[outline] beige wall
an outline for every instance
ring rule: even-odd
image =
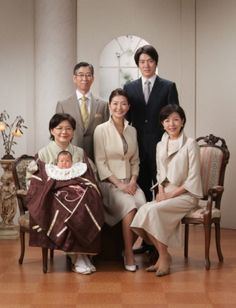
[[[24,152],[30,153],[33,146],[34,148],[34,131],[33,127],[34,113],[34,37],[33,18],[34,20],[33,0],[13,0],[15,1],[0,0],[0,112],[6,109],[10,116],[12,121],[14,120],[15,116],[20,115],[25,119],[28,127],[23,137],[16,140],[18,144],[15,148],[16,156]],[[2,157],[3,152],[2,143],[0,143],[0,157]]]
[[[236,228],[234,202],[236,195],[234,182],[236,165],[235,153],[236,147],[233,131],[235,124],[233,117],[236,107],[234,103],[236,95],[235,59],[236,47],[235,33],[236,23],[236,2],[232,0],[132,0],[77,0],[77,61],[86,60],[92,62],[98,72],[99,55],[104,46],[111,40],[116,37],[127,34],[138,35],[153,44],[158,50],[160,55],[159,74],[164,77],[176,81],[182,105],[186,111],[188,120],[187,133],[193,137],[213,133],[226,139],[231,153],[230,164],[226,174],[226,186],[223,201],[223,215],[222,226],[230,228]],[[43,126],[49,123],[43,123],[43,115],[35,115],[34,93],[34,0],[0,0],[0,110],[7,109],[11,115],[21,114],[25,119],[29,128],[16,148],[16,155],[35,152],[38,146],[34,141],[38,134],[34,129],[34,116],[41,117]],[[96,79],[93,91],[98,92],[100,82]],[[47,119],[49,110],[45,110]],[[47,135],[44,140],[49,140]]]
[[[222,1],[224,0],[197,0],[197,64],[196,68],[197,78],[196,86],[197,100],[196,124],[198,137],[210,133],[224,137],[228,145],[231,155],[229,165],[226,172],[225,189],[223,200],[223,206],[222,225],[231,228],[236,228],[236,208],[234,204],[236,200],[236,187],[235,183],[236,173],[236,136],[235,138],[236,124],[235,118],[236,110],[236,72],[236,40],[235,36],[236,22],[236,1],[232,0]]]

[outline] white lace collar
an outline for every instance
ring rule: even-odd
[[[62,169],[55,165],[51,164],[45,164],[45,170],[48,176],[53,179],[58,180],[69,180],[75,178],[84,174],[87,170],[87,164],[85,163],[80,162],[73,164],[72,168]]]

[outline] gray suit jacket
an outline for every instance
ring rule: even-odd
[[[95,97],[92,94],[90,115],[88,127],[85,130],[84,128],[81,116],[80,109],[76,94],[74,95],[63,101],[58,101],[56,108],[56,113],[67,113],[74,117],[76,121],[76,129],[74,133],[74,137],[72,141],[73,144],[78,146],[84,149],[84,150],[90,159],[94,160],[93,140],[93,136],[94,130],[96,126],[108,120],[109,118],[109,112],[108,103],[100,99]]]

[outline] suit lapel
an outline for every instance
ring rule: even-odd
[[[137,81],[136,89],[137,93],[140,98],[141,101],[145,104],[146,104],[145,101],[144,95],[143,93],[142,80],[140,77]]]
[[[92,119],[94,119],[95,113],[96,113],[97,105],[97,100],[93,97],[95,96],[91,95],[91,101],[90,108],[90,112],[89,125]]]
[[[92,124],[95,117],[95,116],[97,109],[98,103],[96,99],[95,99],[93,95],[91,95],[91,102],[90,107],[89,120],[87,128],[84,130],[86,131],[90,128]]]
[[[158,93],[160,90],[161,83],[158,81],[160,81],[160,77],[158,75],[155,80],[154,84],[152,88],[152,90],[149,97],[148,104],[150,101],[150,103],[152,102],[154,97],[158,97],[159,96],[155,93]],[[157,101],[155,100],[154,100],[155,102]]]
[[[76,94],[75,93],[72,97],[72,104],[76,107],[74,108],[75,114],[74,116],[72,113],[72,115],[75,119],[79,119],[76,121],[76,125],[80,127],[76,127],[79,128],[82,130],[84,130],[83,123],[80,111],[80,105],[77,98]]]

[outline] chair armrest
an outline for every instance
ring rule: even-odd
[[[218,185],[213,187],[208,190],[208,197],[206,209],[207,212],[212,211],[213,202],[215,202],[215,207],[219,209],[220,209],[220,205],[221,199],[224,189],[224,187]]]
[[[22,189],[16,191],[16,195],[19,197],[25,197],[27,195],[27,191]]]

